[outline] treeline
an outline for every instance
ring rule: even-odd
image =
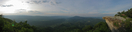
[[[128,17],[132,18],[132,8],[130,9],[129,9],[126,11],[119,12],[114,16],[121,16],[125,18]]]

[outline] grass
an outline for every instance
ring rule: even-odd
[[[118,22],[114,22],[114,26],[119,27],[119,26]]]

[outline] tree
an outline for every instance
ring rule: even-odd
[[[122,13],[118,12],[118,16],[119,15]]]
[[[98,31],[105,32],[110,32],[110,30],[107,24],[108,23],[102,22],[97,23],[93,28],[94,28],[94,31]]]
[[[89,25],[87,26],[85,26],[82,30],[86,32],[87,31],[91,30],[93,27]]]
[[[34,32],[34,31],[36,27],[32,26],[31,27],[28,23],[27,25],[27,21],[23,22],[17,23],[16,22],[6,18],[2,17],[0,17],[0,32]]]
[[[114,16],[118,16],[116,15],[123,17],[128,17],[132,18],[132,7],[131,9],[127,9],[129,10],[125,12],[126,11],[119,12]],[[125,16],[123,16],[124,13]]]
[[[0,32],[1,32],[4,25],[4,21],[2,17],[0,17]]]
[[[0,16],[1,17],[3,17],[2,13]]]

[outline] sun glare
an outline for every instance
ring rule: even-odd
[[[22,9],[28,9],[28,7],[29,7],[27,3],[22,3],[22,1],[16,0],[10,0],[6,2],[5,1],[4,5],[14,5],[10,7],[0,7],[1,11],[1,12],[6,13],[18,13],[14,11],[17,11],[15,10]]]

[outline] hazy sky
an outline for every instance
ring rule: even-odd
[[[114,16],[117,12],[130,9],[131,7],[132,9],[132,0],[0,0],[0,14],[9,15],[32,15],[37,16],[35,15],[44,16],[78,16],[91,17],[95,17],[110,16]]]

